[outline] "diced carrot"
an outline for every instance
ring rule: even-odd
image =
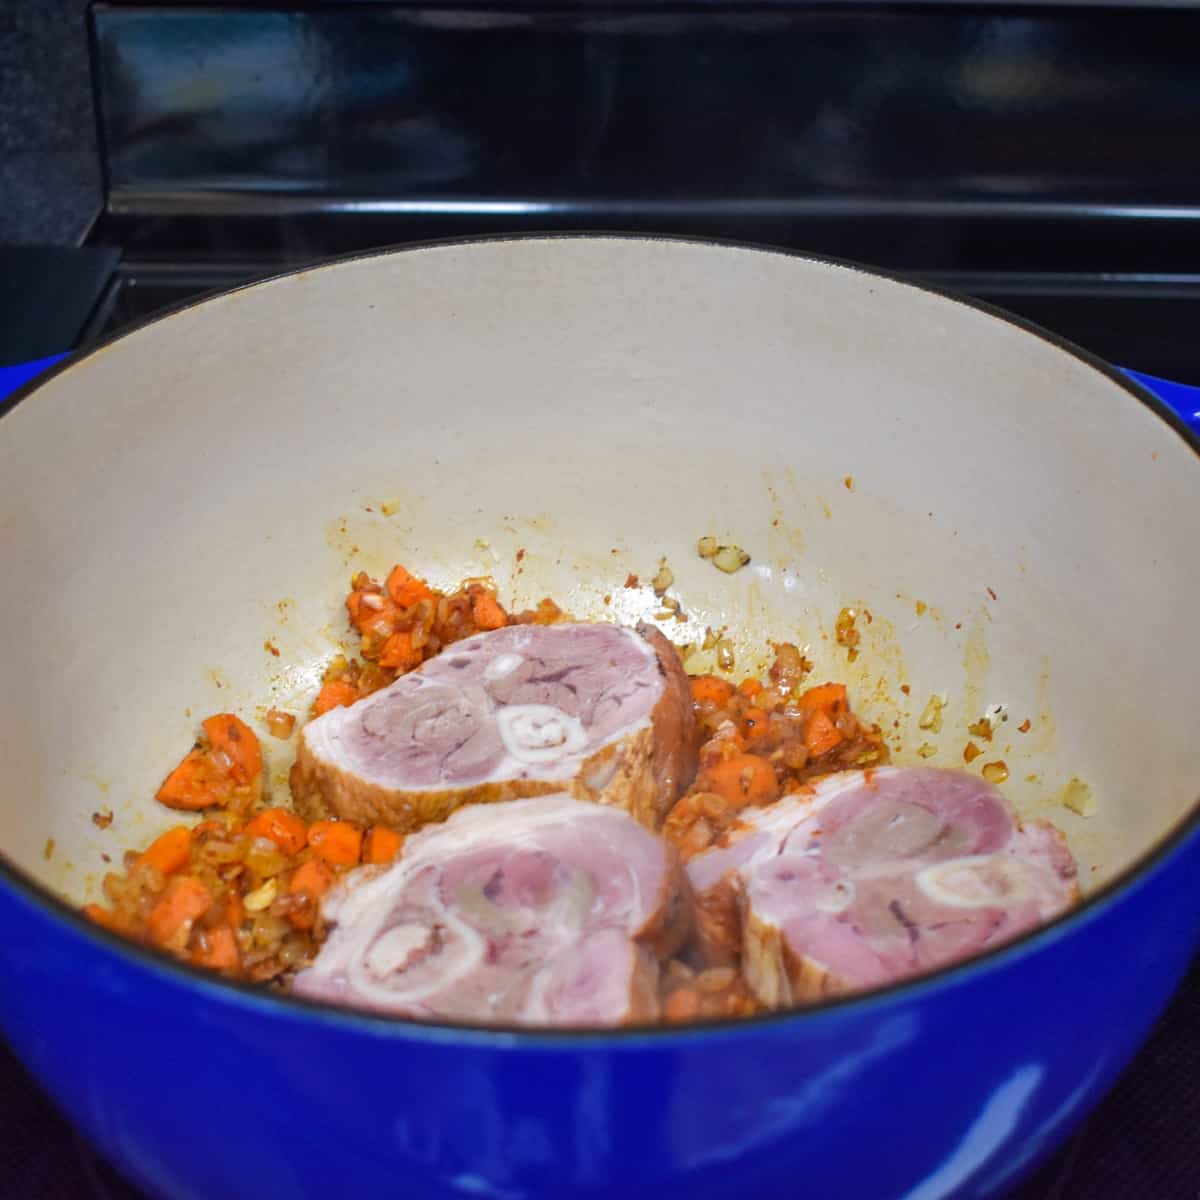
[[[151,941],[160,946],[185,942],[192,923],[206,912],[212,904],[212,897],[203,884],[193,876],[180,876],[172,879],[166,891],[151,910],[147,922],[147,932]]]
[[[743,731],[746,738],[750,743],[763,739],[769,733],[769,721],[768,714],[760,708],[752,707],[745,710],[743,717]]]
[[[198,965],[217,970],[234,970],[240,965],[240,955],[236,937],[232,929],[226,926],[220,926],[207,932],[208,946],[207,951],[197,951],[192,957]]]
[[[827,711],[819,708],[809,712],[804,731],[804,744],[810,755],[819,756],[832,750],[844,740],[844,736],[838,729]]]
[[[736,754],[704,769],[701,774],[701,782],[704,790],[715,792],[724,797],[733,805],[739,808],[749,804],[763,804],[775,799],[779,794],[779,785],[773,768],[764,758],[751,754]]]
[[[414,576],[402,566],[397,564],[390,573],[385,584],[387,592],[394,602],[402,608],[408,608],[423,599],[432,598],[434,593],[424,581]]]
[[[205,752],[193,749],[168,776],[156,794],[156,800],[168,807],[189,811],[197,811],[222,803],[229,797],[230,782],[227,776],[219,771]]]
[[[237,784],[250,784],[260,774],[262,767],[261,748],[257,737],[247,725],[233,714],[219,714],[204,720],[202,726],[209,739],[217,762],[221,763],[220,754],[224,754],[232,763],[227,772]]]
[[[115,932],[121,932],[121,928],[115,913],[99,904],[89,903],[83,907],[82,912],[87,919],[98,925]]]
[[[333,680],[323,684],[314,702],[313,709],[315,715],[319,716],[335,707],[352,705],[359,698],[356,688],[350,683],[344,680]]]
[[[230,927],[235,930],[239,929],[245,918],[245,909],[240,895],[234,890],[227,893],[224,918]]]
[[[262,837],[272,840],[285,854],[292,855],[298,853],[307,843],[307,827],[304,821],[293,813],[283,808],[271,808],[259,813],[245,826],[245,832],[252,837]]]
[[[758,695],[763,689],[763,685],[761,681],[755,678],[746,678],[738,686],[738,690],[744,695],[748,697],[753,697]]]
[[[399,630],[388,638],[378,659],[380,666],[406,671],[420,665],[423,660],[423,655],[419,649],[414,648],[412,632]]]
[[[363,843],[362,857],[363,863],[382,864],[391,862],[401,850],[405,839],[403,835],[385,826],[375,825],[368,830]]]
[[[169,875],[179,870],[189,862],[191,831],[189,827],[181,825],[171,828],[158,837],[139,857],[138,864],[149,864],[165,875]]]
[[[313,823],[308,829],[308,841],[315,854],[331,865],[344,866],[357,864],[361,857],[363,837],[362,830],[350,821],[321,820]]]
[[[294,896],[304,896],[311,902],[303,908],[292,911],[289,915],[289,919],[293,926],[302,929],[312,928],[315,918],[316,903],[334,883],[336,877],[328,865],[317,857],[304,863],[294,872],[288,885],[288,893]]]
[[[473,604],[473,615],[476,627],[482,630],[493,630],[505,626],[507,622],[507,616],[495,597],[491,593],[484,591],[476,595]]]
[[[721,707],[728,703],[734,692],[733,685],[727,681],[711,675],[691,677],[690,682],[693,699],[697,704],[711,704],[717,707]]]
[[[662,1014],[667,1021],[676,1022],[690,1020],[699,1015],[700,1007],[700,997],[696,988],[689,986],[682,986],[672,991],[667,997],[663,1005]]]
[[[808,712],[821,711],[827,714],[834,720],[848,709],[846,686],[839,683],[826,683],[808,689],[801,695],[798,702],[801,709]]]

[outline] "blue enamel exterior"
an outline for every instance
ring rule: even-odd
[[[1063,1138],[1134,1053],[1200,945],[1200,829],[1195,828],[1130,882],[1092,900],[1074,916],[1012,947],[920,983],[808,1013],[684,1031],[595,1035],[489,1033],[384,1022],[226,986],[124,945],[0,871],[0,1031],[67,1114],[128,1178],[154,1197],[213,1200],[352,1196],[525,1198],[817,1197],[821,1200],[934,1200],[999,1197]]]
[[[1200,831],[1196,830],[1133,881],[1027,941],[926,982],[807,1014],[676,1032],[599,1035],[517,1035],[391,1024],[226,987],[128,948],[6,882],[0,889],[0,960],[7,980],[0,994],[0,1025],[10,1044],[69,1116],[120,1169],[151,1196],[211,1200],[347,1196],[545,1198],[798,1196],[875,1200],[997,1196],[1051,1149],[1109,1085],[1137,1047],[1184,971],[1200,939]]]

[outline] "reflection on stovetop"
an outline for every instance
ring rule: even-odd
[[[1195,1137],[1195,1118],[1200,1109],[1200,963],[1199,959],[1138,1057],[1099,1107],[1065,1145],[1020,1186],[994,1200],[1194,1200],[1200,1197],[1200,1140]],[[151,1200],[129,1184],[69,1126],[21,1067],[0,1045],[0,1107],[9,1138],[0,1165],[0,1179],[21,1181],[21,1200]],[[884,1197],[864,1197],[860,1200],[892,1200]]]

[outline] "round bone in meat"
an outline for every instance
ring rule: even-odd
[[[338,707],[303,728],[290,784],[299,807],[310,818],[331,814],[368,823],[381,822],[405,832],[443,818],[461,805],[569,790],[576,798],[614,805],[654,830],[695,773],[697,737],[688,682],[674,647],[655,629],[633,630],[609,624],[566,623],[552,626],[512,626],[464,639],[388,687],[348,707]]]
[[[677,950],[686,933],[688,914],[685,877],[670,846],[617,809],[579,802],[562,793],[496,805],[469,807],[409,838],[399,859],[387,868],[362,868],[348,875],[325,899],[321,913],[334,927],[313,964],[295,977],[294,992],[307,997],[404,1016],[493,1023],[606,1026],[655,1018],[659,960]]]
[[[714,961],[741,960],[748,983],[763,1004],[778,1006],[881,985],[945,966],[1015,937],[1067,909],[1077,898],[1076,867],[1060,832],[1044,822],[1019,823],[1000,792],[968,772],[923,768],[885,768],[867,772],[845,772],[820,780],[812,790],[747,813],[741,827],[720,846],[692,858],[687,868],[697,899],[697,930],[701,944]]]

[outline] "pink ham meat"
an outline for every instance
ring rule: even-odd
[[[1044,822],[1018,823],[998,790],[964,771],[887,768],[868,772],[847,772],[822,779],[809,794],[790,796],[769,807],[749,812],[743,825],[724,845],[692,858],[687,871],[698,902],[698,923],[711,956],[741,957],[743,974],[761,1002],[773,1008],[881,985],[951,964],[1015,937],[1067,909],[1077,898],[1077,869],[1060,832]]]
[[[409,1017],[514,1024],[605,1026],[656,1018],[659,962],[677,949],[686,934],[689,911],[685,876],[671,847],[615,808],[579,803],[569,793],[488,806],[471,806],[409,838],[399,859],[387,868],[365,867],[350,874],[325,898],[321,913],[334,927],[313,964],[295,977],[294,991],[302,996]]]
[[[573,623],[550,626],[511,626],[463,640],[387,688],[349,707],[335,708],[304,727],[290,782],[300,810],[311,819],[331,814],[367,823],[381,822],[405,832],[440,819],[464,803],[500,800],[567,790],[578,798],[614,805],[654,830],[696,770],[697,736],[687,679],[675,648],[653,628],[636,631],[614,625]]]

